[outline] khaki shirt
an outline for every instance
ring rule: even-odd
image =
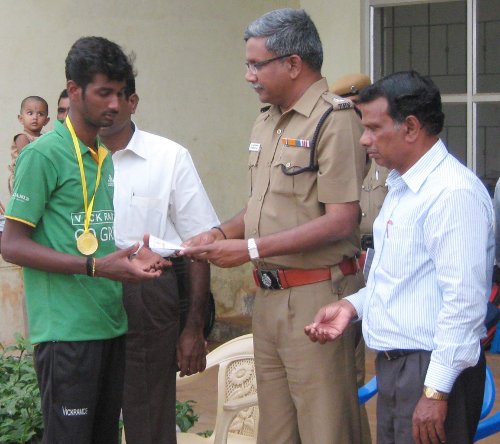
[[[272,106],[259,115],[252,130],[249,149],[249,185],[250,193],[245,218],[245,238],[260,237],[290,229],[308,222],[325,214],[325,204],[345,203],[359,201],[365,163],[366,154],[359,142],[361,134],[359,119],[349,100],[339,98],[328,91],[328,85],[325,79],[321,79],[310,87],[291,109],[282,114],[277,106]],[[259,267],[271,267],[316,268],[333,266],[347,257],[353,257],[359,250],[359,233],[356,229],[351,237],[338,241],[326,243],[321,247],[298,254],[267,258],[259,262]],[[322,127],[316,148],[315,164],[319,165],[319,171],[307,171],[294,176],[287,176],[282,171],[282,165],[289,169],[307,167],[310,162],[311,148],[291,145],[311,142],[318,122],[332,104],[337,108],[348,107],[348,109],[336,109],[327,118]]]
[[[363,183],[360,204],[362,213],[362,217],[360,225],[360,229],[361,235],[373,233],[373,222],[379,213],[388,190],[385,183],[387,178],[388,172],[387,168],[382,167],[376,164],[376,162],[372,160],[370,169]]]

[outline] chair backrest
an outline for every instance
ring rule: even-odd
[[[214,433],[214,443],[226,443],[229,434],[256,437],[258,424],[257,387],[254,362],[253,335],[248,334],[236,338],[220,346],[207,355],[207,367],[219,364],[218,379],[218,396],[216,421]]]
[[[492,416],[487,417],[491,411],[495,401],[495,384],[493,374],[490,368],[487,365],[486,370],[486,381],[482,409],[480,419],[474,440],[474,443],[496,433],[500,432],[500,411],[495,412]]]
[[[378,391],[377,381],[376,376],[373,376],[366,384],[359,388],[358,389],[358,401],[360,405],[365,403],[375,395]]]
[[[253,334],[248,334],[233,339],[221,345],[208,354],[206,369],[218,366],[218,385],[217,408],[214,433],[206,440],[215,444],[226,444],[226,442],[256,442],[258,422],[257,387],[255,374],[253,340]],[[184,385],[196,379],[203,378],[204,373],[197,374],[177,379],[177,385]],[[181,434],[182,439],[186,438],[185,434]],[[188,439],[181,442],[190,442]]]

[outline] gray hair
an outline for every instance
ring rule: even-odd
[[[323,63],[323,53],[321,41],[316,27],[308,14],[302,9],[296,9],[287,8],[274,10],[262,16],[251,23],[247,28],[244,34],[244,40],[247,41],[251,38],[267,38],[266,43],[266,49],[278,56],[289,54],[297,54],[312,69],[316,71],[320,71]]]

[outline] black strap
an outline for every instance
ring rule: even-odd
[[[321,117],[316,126],[311,144],[310,151],[310,160],[308,166],[294,171],[289,171],[286,166],[282,164],[281,167],[283,173],[288,176],[292,176],[300,174],[307,171],[319,171],[319,165],[315,164],[315,156],[316,146],[319,136],[322,127],[326,119],[329,115],[334,109],[332,105]]]

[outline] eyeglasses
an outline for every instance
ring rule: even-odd
[[[262,61],[254,63],[252,63],[246,62],[245,64],[248,70],[253,74],[257,74],[257,73],[260,69],[261,68],[266,65],[277,60],[292,56],[294,54],[287,54],[285,55],[279,56]]]

